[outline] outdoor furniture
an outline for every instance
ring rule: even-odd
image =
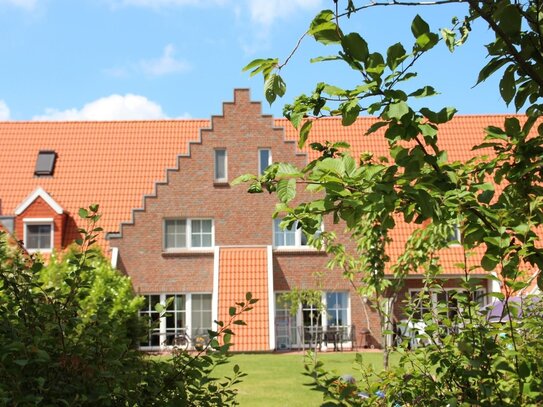
[[[334,347],[334,351],[343,350],[343,341],[344,327],[329,327],[324,333],[324,341],[327,347],[328,343],[332,343]]]

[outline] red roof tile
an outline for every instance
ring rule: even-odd
[[[0,152],[0,214],[12,215],[16,207],[38,187],[42,187],[66,211],[78,222],[77,209],[95,203],[100,203],[100,211],[103,215],[100,224],[106,232],[118,231],[121,222],[130,220],[132,209],[141,207],[144,194],[153,194],[155,182],[165,180],[166,169],[177,167],[177,155],[188,153],[189,141],[199,141],[199,130],[209,126],[209,120],[166,120],[158,121],[80,122],[0,122],[1,145]],[[58,156],[53,177],[34,177],[34,168],[39,150],[55,150]]]
[[[246,326],[235,325],[232,329],[235,333],[233,340],[234,345],[230,350],[237,351],[261,351],[270,350],[269,337],[268,259],[266,247],[258,247],[250,248],[245,247],[241,248],[220,248],[219,261],[219,277],[218,308],[219,312],[218,319],[226,323],[230,318],[227,310],[237,302],[245,301],[246,292],[251,292],[254,298],[259,299],[252,310],[242,315],[241,319],[246,322]]]

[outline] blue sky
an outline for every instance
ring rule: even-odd
[[[0,120],[97,120],[175,118],[205,118],[221,113],[221,102],[231,100],[236,87],[251,88],[253,100],[263,100],[262,79],[241,72],[242,67],[255,58],[268,57],[285,58],[318,10],[332,6],[331,0],[0,0],[0,50],[2,57],[0,68]],[[512,112],[500,100],[496,80],[486,82],[472,90],[478,71],[487,56],[483,45],[492,38],[484,26],[476,26],[470,42],[452,55],[442,46],[419,63],[420,78],[408,86],[431,84],[443,94],[425,101],[432,107],[454,106],[463,114]],[[366,10],[347,22],[344,31],[355,30],[367,38],[371,49],[383,51],[397,41],[411,41],[410,22],[417,12],[435,29],[448,26],[452,15],[462,15],[463,6],[448,6],[439,8],[385,7]],[[339,63],[309,64],[310,57],[335,53],[336,49],[319,47],[310,39],[306,39],[298,52],[283,72],[288,88],[287,96],[270,107],[264,102],[262,111],[279,116],[284,104],[302,92],[310,92],[316,82],[325,80],[338,85],[352,85],[357,78]]]

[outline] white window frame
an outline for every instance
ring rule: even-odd
[[[288,229],[281,229],[279,225],[282,221],[282,218],[277,218],[273,220],[272,226],[273,232],[273,246],[275,249],[284,250],[300,249],[305,250],[315,250],[315,248],[308,244],[309,237],[304,235],[303,229],[297,227],[298,222],[296,221],[289,230],[292,234],[292,228],[294,228],[295,238],[294,245],[277,245],[276,232],[278,228],[281,233],[285,233]],[[320,232],[324,231],[324,226],[322,223],[320,227]],[[303,244],[303,237],[305,240],[305,244]]]
[[[225,148],[217,148],[215,149],[214,150],[214,181],[218,183],[226,183],[228,179],[228,156],[227,149]],[[224,152],[224,177],[218,177],[219,163],[218,156],[219,152]]]
[[[163,241],[162,245],[165,252],[171,252],[187,250],[212,250],[215,245],[214,235],[215,237],[215,229],[214,220],[211,218],[163,218]],[[186,222],[185,227],[186,244],[182,247],[174,247],[166,248],[166,223],[169,221],[181,221],[183,220]],[[202,247],[198,246],[194,247],[192,245],[192,221],[211,221],[211,245]]]
[[[259,148],[258,151],[258,173],[259,175],[263,174],[264,170],[273,162],[272,159],[272,152],[271,148]],[[267,150],[268,154],[268,158],[267,162],[264,163],[262,160],[262,152]]]
[[[184,293],[152,293],[140,294],[143,296],[159,296],[160,298],[159,303],[165,306],[166,302],[166,297],[171,296],[185,296],[185,311],[184,309],[186,325],[185,327],[178,327],[178,331],[184,329],[190,338],[194,340],[192,321],[192,295],[207,295],[211,296],[211,301],[213,301],[213,294],[209,292],[200,292]],[[166,330],[166,323],[167,325],[166,317],[161,317],[158,330],[160,339],[159,340],[159,346],[154,346],[150,345],[146,346],[140,346],[141,349],[146,350],[151,350],[166,349],[171,347],[163,344],[167,338],[167,332],[172,332]],[[150,312],[142,311],[140,310],[138,314],[140,317]],[[213,322],[211,322],[209,329],[213,329]],[[210,320],[214,320],[212,316]]]
[[[331,290],[329,291],[323,291],[321,295],[321,301],[324,308],[320,316],[321,326],[323,330],[328,329],[328,313],[327,294],[340,293],[347,295],[347,319],[346,324],[340,326],[352,326],[352,311],[351,296],[349,291],[336,290],[338,291]],[[300,304],[295,316],[290,315],[290,317],[295,324],[296,330],[298,331],[298,328],[303,326],[303,310],[309,308],[304,308],[304,304]],[[274,291],[275,309],[283,312],[284,310],[279,304],[279,297],[283,294],[287,293],[289,291]],[[301,332],[297,332],[297,337],[295,338],[295,342],[291,342],[291,346],[300,346],[303,344],[298,341],[303,339],[299,337],[300,333]],[[274,316],[275,321],[277,317],[277,311]],[[348,342],[345,346],[349,346]],[[333,346],[330,343],[329,346]]]
[[[432,312],[436,311],[436,309],[438,302],[438,294],[442,292],[447,292],[447,300],[449,296],[448,292],[453,291],[459,292],[466,291],[459,287],[448,287],[441,290],[431,290],[430,292],[431,298]],[[481,306],[486,306],[487,302],[488,289],[480,288],[475,291],[476,296],[478,292],[482,297],[482,302],[480,302]],[[418,296],[418,292],[419,293],[424,290],[420,288],[410,288],[409,293],[410,297]],[[456,311],[460,311],[459,309]],[[474,299],[477,300],[477,298]]]
[[[38,252],[43,253],[51,253],[54,248],[54,222],[53,218],[23,218],[23,238],[24,246],[29,253],[34,253]],[[27,239],[28,237],[27,227],[30,225],[46,225],[50,226],[51,230],[50,241],[50,248],[38,249],[40,248],[29,248]]]

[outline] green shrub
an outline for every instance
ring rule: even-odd
[[[98,251],[90,249],[101,229],[95,226],[99,218],[97,205],[79,212],[89,223],[77,248],[72,248],[62,257],[53,256],[46,267],[38,257],[29,255],[13,241],[0,231],[0,344],[0,405],[29,406],[39,405],[46,406],[152,406],[156,405],[211,406],[235,404],[236,390],[232,387],[243,375],[236,366],[231,377],[220,380],[212,376],[215,367],[227,362],[231,333],[229,326],[242,323],[238,317],[257,301],[247,294],[246,302],[240,302],[233,309],[230,322],[220,323],[218,332],[210,331],[211,344],[195,356],[181,351],[170,360],[152,359],[137,349],[139,339],[145,332],[137,313],[144,299],[134,295],[129,278],[118,273]]]

